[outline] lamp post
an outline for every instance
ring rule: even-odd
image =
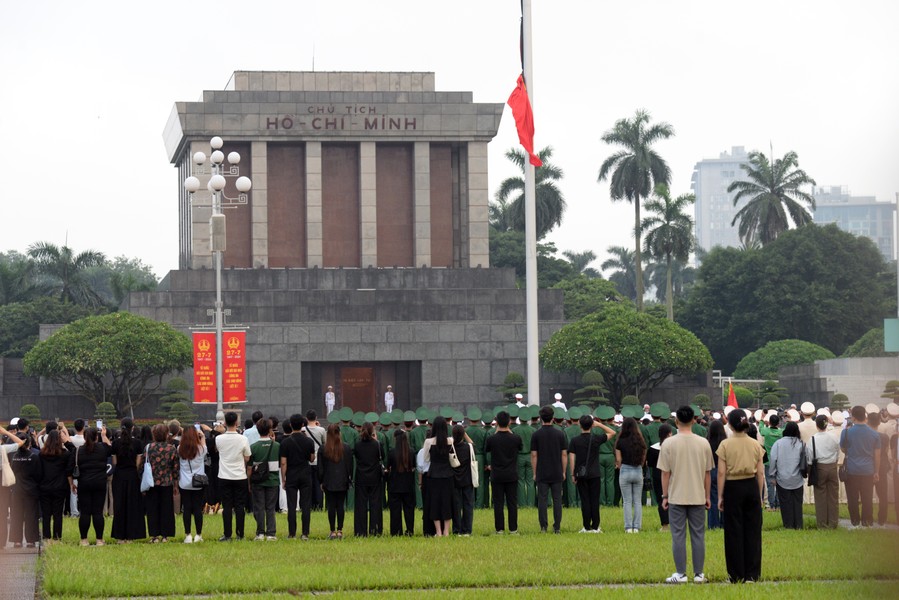
[[[246,195],[252,187],[251,180],[245,176],[239,176],[240,155],[236,152],[230,152],[227,157],[227,161],[230,166],[224,175],[223,166],[226,157],[222,151],[223,141],[221,137],[215,136],[209,141],[212,151],[209,157],[212,172],[206,187],[211,194],[210,239],[210,249],[212,253],[215,272],[216,296],[213,310],[216,345],[216,420],[224,421],[223,400],[223,326],[224,314],[222,298],[222,260],[226,245],[225,216],[222,212],[223,206],[246,204]],[[225,175],[238,177],[235,184],[240,196],[236,198],[228,198],[223,191],[227,183]],[[200,189],[200,179],[192,174],[184,180],[184,186],[191,196]],[[204,171],[207,157],[203,151],[197,151],[192,158],[199,171]]]

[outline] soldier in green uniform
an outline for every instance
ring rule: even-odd
[[[409,434],[410,449],[416,457],[418,453],[422,448],[429,428],[428,425],[430,418],[430,410],[425,407],[420,407],[416,410],[415,415],[419,423]],[[422,499],[420,486],[414,486],[416,497],[416,507],[422,510]]]
[[[485,468],[486,464],[485,447],[487,432],[483,427],[481,422],[482,416],[482,412],[479,408],[473,407],[468,409],[467,414],[467,418],[470,424],[466,428],[466,433],[472,441],[474,447],[475,457],[479,465],[479,486],[475,491],[475,508],[488,508],[487,497],[486,491],[489,486],[486,481],[486,475]]]
[[[361,413],[354,414],[350,407],[343,407],[340,411],[342,441],[349,446],[352,452],[359,437],[355,424],[358,420],[360,426],[364,421]],[[349,486],[347,493],[347,510],[353,510],[354,506],[354,486]],[[353,475],[355,478],[355,460],[353,466]]]
[[[567,506],[572,507],[580,507],[580,500],[574,480],[572,469],[572,465],[566,460],[566,467],[567,471],[564,489],[567,500]],[[581,430],[578,420],[582,414],[585,414],[582,408],[577,406],[572,406],[568,411],[569,424],[564,430],[569,447],[572,439],[581,434]]]
[[[701,411],[697,405],[692,405],[690,406],[694,411],[694,422],[691,428],[692,432],[697,435],[701,437],[708,438],[708,431],[706,427],[701,424],[702,415]]]
[[[534,429],[527,423],[530,418],[531,410],[538,408],[528,406],[521,408],[514,404],[510,404],[506,409],[512,419],[518,417],[521,423],[511,428],[512,432],[518,435],[522,440],[522,448],[519,452],[517,461],[518,479],[518,504],[519,508],[528,507],[536,506],[536,493],[531,461],[530,442]]]
[[[615,506],[615,479],[616,481],[614,448],[616,436],[610,436],[608,440],[599,446],[599,462],[601,475],[600,504],[604,506]],[[615,410],[609,406],[602,406],[596,409],[595,417],[617,433],[621,429],[612,423],[615,416]]]

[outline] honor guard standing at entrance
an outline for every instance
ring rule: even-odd
[[[387,413],[392,412],[394,407],[394,403],[395,399],[393,390],[391,385],[388,385],[384,396],[385,410]]]
[[[329,385],[325,394],[326,415],[330,415],[334,411],[336,404],[336,398],[335,394],[331,385]]]

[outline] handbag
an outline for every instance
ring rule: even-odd
[[[145,449],[145,458],[141,480],[140,489],[142,493],[146,493],[151,488],[155,486],[154,478],[148,456],[148,452],[149,444]]]
[[[801,477],[806,478],[808,474],[808,462],[806,448],[806,444],[801,442],[801,448],[798,467],[799,473]]]
[[[260,484],[266,481],[270,473],[269,464],[274,443],[273,441],[269,448],[268,454],[266,457],[266,461],[260,462],[253,465],[250,480],[252,484]]]
[[[6,452],[0,449],[0,468],[0,486],[5,487],[10,487],[16,483],[15,473],[13,472]]]
[[[469,445],[470,449],[471,461],[470,465],[471,477],[472,483],[474,488],[479,488],[479,469],[480,469],[478,461],[476,459],[473,446]]]
[[[585,461],[577,470],[575,477],[579,479],[582,478],[586,478],[587,474],[587,464],[590,459],[590,451],[592,444],[593,435],[591,433],[588,442],[588,446]]]
[[[192,475],[191,483],[191,487],[198,488],[203,488],[209,485],[209,480],[208,476],[204,473],[193,473],[192,465],[192,461],[188,460],[189,469]]]
[[[72,474],[73,479],[78,479],[80,475],[80,470],[78,464],[78,455],[80,448],[81,447],[77,447],[76,449],[75,458],[75,465]]]
[[[808,467],[807,485],[810,487],[818,485],[818,466],[816,452],[815,438],[812,435],[811,442],[812,442],[813,454],[812,460]]]
[[[454,445],[448,443],[450,448],[449,459],[449,463],[451,467],[455,469],[461,467],[461,462],[458,457],[455,451]]]
[[[840,482],[845,482],[848,476],[847,471],[846,463],[845,462],[839,466],[838,471],[838,478]]]

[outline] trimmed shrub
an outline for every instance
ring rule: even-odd
[[[778,371],[781,367],[797,365],[810,364],[817,360],[830,359],[834,358],[834,354],[829,350],[821,346],[801,340],[791,339],[771,342],[759,349],[745,356],[738,364],[733,374],[735,379],[777,379]]]
[[[693,404],[696,404],[700,409],[705,410],[711,410],[711,400],[709,396],[705,394],[697,394],[693,399]]]
[[[18,417],[27,419],[32,424],[37,421],[41,420],[41,416],[40,409],[36,405],[32,404],[24,404],[20,409]]]
[[[734,391],[739,408],[749,408],[755,405],[755,395],[753,391],[747,388],[740,386],[734,386]]]
[[[639,398],[634,395],[627,395],[622,398],[621,403],[622,406],[631,405],[639,405]]]
[[[830,408],[832,411],[837,410],[847,410],[849,407],[849,400],[847,395],[841,393],[837,393],[832,396],[830,403]]]

